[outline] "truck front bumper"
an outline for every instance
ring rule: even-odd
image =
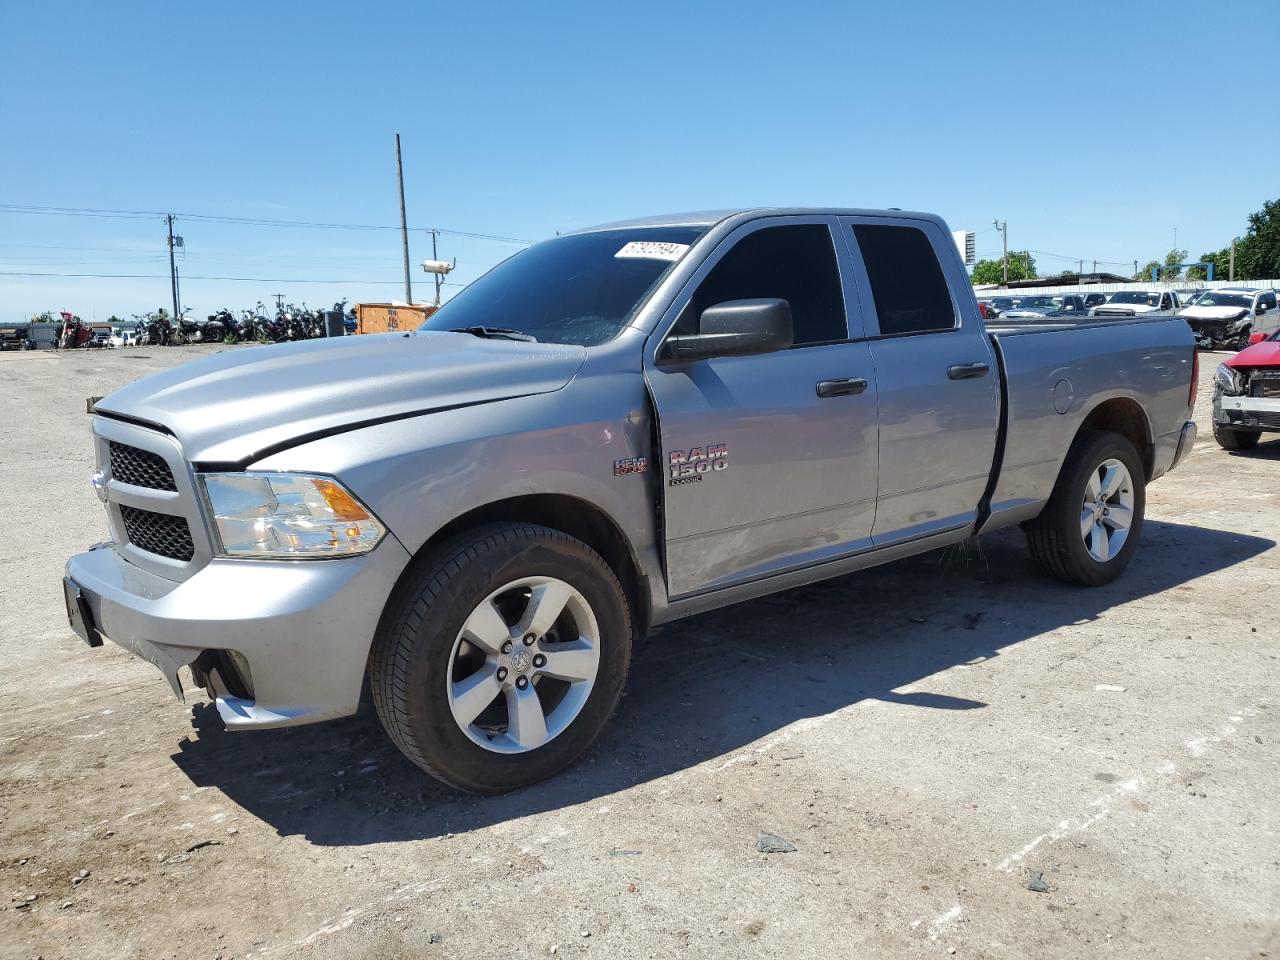
[[[1280,431],[1280,398],[1271,397],[1233,396],[1224,396],[1219,389],[1214,398],[1213,415],[1214,423],[1223,427],[1269,431]]]
[[[224,685],[214,684],[218,712],[229,729],[291,726],[350,715],[357,710],[369,649],[387,597],[410,556],[395,538],[389,536],[369,554],[347,559],[288,561],[214,559],[187,580],[175,583],[131,564],[110,543],[73,557],[66,565],[69,592],[78,589],[97,632],[155,665],[166,676],[178,699],[185,699],[178,671],[209,651],[228,655],[249,674],[244,679],[252,697],[234,696]]]

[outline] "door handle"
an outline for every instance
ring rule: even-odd
[[[974,362],[948,366],[947,373],[950,380],[957,380],[974,379],[984,377],[989,371],[989,365],[984,362]]]
[[[816,385],[816,395],[822,398],[849,395],[857,395],[863,393],[869,384],[862,378],[849,378],[847,379],[836,379],[820,381]]]

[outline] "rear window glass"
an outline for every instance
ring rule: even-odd
[[[852,227],[867,271],[882,335],[898,335],[954,329],[956,316],[946,281],[934,250],[925,233],[916,227],[860,224]]]

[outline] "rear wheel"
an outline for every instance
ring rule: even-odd
[[[1128,439],[1116,433],[1089,431],[1078,437],[1067,456],[1050,499],[1040,515],[1025,526],[1031,552],[1042,568],[1057,579],[1084,586],[1100,586],[1116,578],[1127,567],[1140,537],[1145,511],[1145,476],[1138,453]]]
[[[452,786],[478,793],[500,793],[536,782],[561,770],[579,757],[597,739],[621,696],[630,656],[633,624],[626,597],[610,567],[585,544],[561,532],[534,525],[502,524],[477,529],[451,540],[421,559],[406,577],[384,616],[369,663],[372,693],[380,720],[396,745],[418,766]]]
[[[1236,429],[1222,426],[1215,424],[1213,430],[1215,439],[1223,449],[1234,451],[1252,449],[1258,444],[1262,431]]]

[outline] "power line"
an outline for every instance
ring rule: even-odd
[[[294,284],[345,284],[358,285],[362,284],[397,285],[403,281],[352,279],[333,280],[329,279],[305,279],[184,275],[185,280],[192,280]],[[165,279],[166,275],[80,273],[54,272],[33,272],[0,270],[0,276],[44,277],[115,279]],[[468,284],[446,281],[447,286],[464,286]]]
[[[371,231],[400,229],[400,225],[377,225],[239,217],[222,215],[177,212],[174,217],[201,222],[313,229],[334,229]],[[127,219],[164,219],[168,214],[157,211],[136,211],[89,208],[47,207],[0,203],[0,213],[58,216],[78,216]],[[462,237],[508,243],[531,245],[536,242],[527,239],[442,228],[435,228],[441,233]],[[409,229],[428,231],[433,228],[413,227]]]

